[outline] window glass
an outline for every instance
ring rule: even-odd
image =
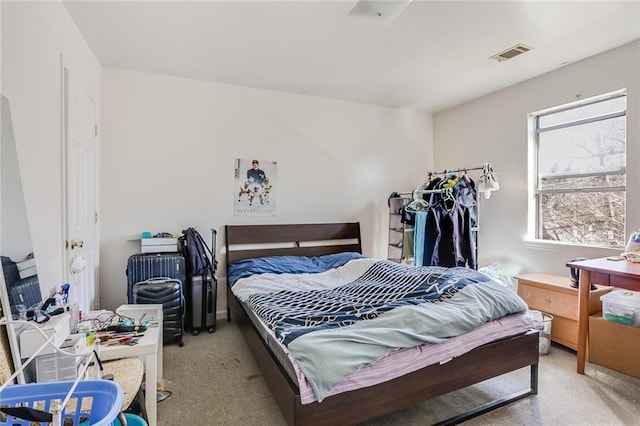
[[[625,153],[626,149],[625,138],[625,117],[617,117],[617,118],[587,123],[580,125],[553,130],[541,133],[539,137],[539,162],[538,170],[541,175],[561,174],[568,172],[591,172],[614,168],[621,168],[625,166]]]
[[[625,243],[624,215],[625,209],[625,199],[624,192],[586,192],[584,193],[549,193],[541,196],[541,215],[541,239],[578,244],[613,247],[622,247]]]
[[[540,115],[539,122],[539,127],[542,129],[566,123],[595,117],[626,110],[626,97],[622,96],[591,103],[578,107],[574,107],[542,115]]]
[[[612,247],[625,247],[626,159],[626,95],[622,92],[563,106],[558,109],[531,115],[536,159],[534,168],[535,222],[532,226],[537,239],[563,242],[573,244]]]

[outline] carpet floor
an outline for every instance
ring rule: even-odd
[[[214,334],[202,333],[196,337],[186,333],[182,349],[175,344],[164,346],[164,386],[172,395],[158,404],[158,426],[193,425],[285,425],[284,420],[251,355],[238,328],[234,323],[220,320]],[[468,421],[465,425],[600,425],[605,426],[640,425],[640,380],[593,364],[587,364],[585,376],[575,373],[576,352],[554,344],[549,354],[540,357],[539,380],[539,393]],[[369,426],[404,425],[427,425],[447,418],[500,396],[528,387],[529,368],[510,373],[457,392],[452,393],[364,423]]]

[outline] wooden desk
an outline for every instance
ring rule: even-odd
[[[625,260],[619,261],[607,260],[605,257],[576,262],[570,262],[566,264],[569,267],[573,267],[580,270],[578,305],[578,331],[577,354],[577,373],[584,374],[586,358],[587,341],[589,322],[589,301],[590,285],[592,282],[603,285],[609,285],[613,287],[639,291],[640,289],[640,263],[633,263]]]

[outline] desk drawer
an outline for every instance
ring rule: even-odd
[[[640,290],[640,280],[634,278],[623,276],[611,275],[610,280],[610,285],[613,287],[622,288],[632,290]]]
[[[564,317],[573,320],[577,320],[577,294],[570,294],[549,290],[543,288],[520,284],[519,294],[531,309],[540,310],[555,315]]]
[[[552,322],[551,339],[553,341],[575,350],[577,350],[578,323],[574,320],[570,320],[559,316],[555,316]]]
[[[615,278],[613,277],[610,278],[610,275],[605,273],[592,271],[590,275],[590,280],[592,284],[607,286],[613,285],[614,284],[610,284],[610,279],[611,279]]]

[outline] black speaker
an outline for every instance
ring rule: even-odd
[[[570,273],[571,287],[575,288],[579,288],[579,279],[580,271],[579,269],[574,267],[570,267]],[[589,259],[582,257],[578,257],[573,259],[569,262],[578,262],[583,261]],[[594,291],[597,287],[593,284],[591,283],[590,289]]]

